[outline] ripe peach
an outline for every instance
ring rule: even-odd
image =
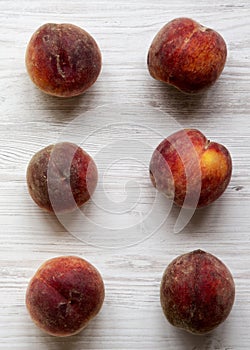
[[[30,195],[38,206],[50,212],[63,213],[70,212],[79,207],[89,200],[95,189],[97,182],[98,175],[96,166],[93,160],[85,151],[75,144],[67,142],[62,142],[55,145],[49,145],[35,154],[30,161],[27,170],[27,183]]]
[[[227,318],[233,306],[235,295],[235,287],[233,278],[230,272],[223,262],[213,255],[201,250],[195,250],[175,258],[167,267],[163,275],[160,290],[161,305],[164,313],[168,321],[174,326],[178,327],[195,334],[204,334],[214,329]]]
[[[155,37],[150,47],[148,54],[148,68],[150,73],[153,78],[174,86],[180,90],[187,93],[195,93],[205,88],[207,88],[215,82],[220,75],[225,65],[227,54],[227,48],[224,40],[219,33],[209,28],[204,27],[192,19],[186,18],[177,18],[166,24],[158,33]]]
[[[26,294],[26,305],[32,319],[39,328],[52,335],[63,337],[73,335],[81,331],[99,312],[103,304],[105,291],[102,277],[95,267],[85,260],[75,256],[63,256],[48,260],[40,267],[29,283]]]
[[[47,23],[40,27],[36,31],[32,36],[28,44],[26,52],[26,65],[28,73],[33,82],[43,91],[48,94],[60,97],[70,97],[79,95],[86,91],[96,80],[99,75],[101,68],[101,53],[97,44],[91,35],[81,28],[72,24],[61,24]]]
[[[193,129],[184,129],[174,133],[162,141],[153,153],[150,164],[150,175],[152,183],[157,189],[165,194],[174,201],[177,205],[191,208],[202,207],[206,206],[213,202],[220,197],[227,187],[231,178],[232,168],[232,163],[229,151],[221,144],[209,141],[199,130]]]

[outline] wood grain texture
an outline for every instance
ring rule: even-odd
[[[236,350],[249,349],[250,303],[250,221],[249,217],[250,199],[250,123],[249,119],[250,101],[250,0],[231,1],[183,0],[168,1],[98,0],[89,1],[75,0],[16,1],[0,0],[0,98],[1,108],[0,131],[0,208],[1,230],[0,259],[0,349],[77,350],[123,349],[190,350]],[[196,212],[186,227],[179,233],[173,233],[179,211],[176,207],[169,209],[161,198],[156,209],[153,205],[156,195],[148,177],[148,164],[152,151],[161,139],[179,126],[199,128],[210,139],[223,143],[231,152],[234,166],[232,180],[225,194],[210,207]],[[66,339],[60,339],[46,335],[36,328],[27,314],[24,301],[27,284],[43,261],[55,256],[69,254],[82,256],[98,267],[103,276],[106,287],[106,297],[104,307],[96,319],[79,335]],[[162,273],[168,263],[178,255],[196,248],[204,249],[221,258],[231,270],[236,282],[236,299],[234,307],[227,321],[210,334],[200,337],[187,334],[170,326],[164,318],[160,307],[159,288]],[[147,50],[157,31],[168,21],[178,16],[189,16],[221,33],[228,45],[228,58],[224,71],[217,83],[205,93],[195,96],[187,96],[154,80],[149,76],[146,64]],[[32,33],[45,22],[70,22],[80,26],[92,34],[100,46],[103,57],[102,73],[93,87],[80,97],[64,100],[44,95],[29,81],[24,64],[25,49]],[[28,195],[25,179],[26,167],[32,155],[41,148],[63,139],[79,142],[97,160],[101,178],[95,197],[74,220],[73,235],[54,217],[38,209]]]

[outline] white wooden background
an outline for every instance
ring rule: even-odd
[[[250,4],[249,0],[174,0],[115,0],[71,0],[29,0],[0,0],[0,98],[1,108],[0,131],[0,312],[0,349],[77,350],[103,349],[210,350],[236,350],[249,349],[250,328],[250,178]],[[234,168],[231,182],[226,192],[216,203],[205,209],[197,211],[187,226],[179,233],[174,232],[178,211],[174,206],[171,211],[162,198],[151,213],[156,195],[149,180],[147,167],[152,152],[162,138],[178,127],[197,127],[211,139],[227,146],[232,155]],[[31,321],[25,307],[25,293],[28,282],[42,262],[52,257],[69,254],[79,255],[92,262],[102,273],[106,287],[106,299],[102,310],[96,319],[79,335],[65,339],[51,337],[41,332]],[[159,289],[162,273],[169,262],[178,255],[199,248],[206,250],[222,259],[232,271],[236,285],[236,300],[229,318],[213,332],[204,336],[194,336],[170,326],[163,316],[159,300]],[[154,80],[149,76],[146,65],[147,50],[156,32],[168,21],[179,16],[188,16],[221,32],[228,46],[228,59],[222,75],[217,83],[205,93],[198,96],[187,96]],[[44,95],[32,84],[27,75],[24,63],[25,48],[31,35],[38,27],[47,22],[70,22],[82,27],[93,35],[101,48],[103,59],[102,73],[93,87],[81,97],[64,100]],[[84,147],[95,159],[99,169],[100,183],[93,201],[89,202],[75,221],[75,227],[67,227],[67,222],[62,225],[54,216],[44,213],[33,203],[28,194],[25,179],[26,167],[34,152],[58,140],[71,140],[82,143]]]

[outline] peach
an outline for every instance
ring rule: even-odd
[[[235,287],[233,278],[230,272],[223,262],[211,254],[200,250],[195,250],[175,258],[168,266],[163,274],[160,291],[161,305],[165,316],[172,325],[178,327],[195,334],[203,334],[211,331],[224,321],[228,316],[231,311],[234,302],[235,294]]]
[[[61,24],[47,23],[36,30],[29,41],[26,52],[26,65],[29,76],[36,86],[48,94],[60,97],[70,97],[79,95],[86,91],[89,87],[93,85],[99,75],[101,68],[101,52],[94,38],[87,32],[81,28],[72,24]]]
[[[232,161],[229,151],[222,145],[218,143],[209,141],[199,130],[193,129],[183,129],[174,133],[162,141],[155,150],[150,161],[150,175],[153,185],[161,192],[173,200],[177,205],[190,208],[203,207],[209,205],[220,197],[226,189],[231,179],[232,167]]]
[[[31,318],[38,327],[51,335],[63,337],[73,335],[81,331],[99,312],[103,304],[105,293],[104,284],[101,276],[95,267],[85,260],[75,256],[61,256],[49,260],[42,264],[29,283],[26,293],[26,305]]]
[[[27,183],[29,192],[32,198],[37,205],[46,211],[58,213],[58,214],[70,212],[79,207],[89,200],[96,187],[98,176],[97,169],[93,159],[81,148],[73,143],[66,142],[62,142],[54,145],[50,145],[39,151],[33,156],[29,163],[27,170]]]
[[[226,61],[227,51],[226,43],[220,34],[212,29],[204,27],[195,21],[189,18],[177,18],[166,24],[156,35],[149,49],[148,56],[148,68],[152,77],[158,80],[174,86],[180,90],[187,93],[196,93],[212,85],[219,77],[224,67]]]

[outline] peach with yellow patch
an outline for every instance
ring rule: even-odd
[[[232,167],[232,161],[229,151],[222,145],[218,143],[209,141],[199,130],[193,129],[183,129],[171,135],[160,143],[154,152],[151,159],[150,166],[150,175],[153,185],[160,191],[164,193],[173,200],[178,206],[193,207],[203,207],[208,205],[220,197],[227,187],[231,179]]]

